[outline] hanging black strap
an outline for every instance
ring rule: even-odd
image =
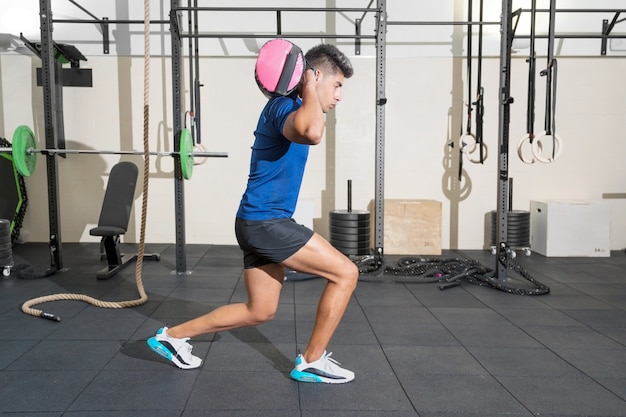
[[[479,147],[479,160],[481,164],[484,163],[485,157],[483,147],[483,127],[484,105],[483,94],[484,96],[484,90],[482,86],[482,63],[483,53],[482,49],[483,45],[483,0],[480,0],[479,5],[479,20],[480,22],[478,38],[477,76],[477,86],[476,101],[473,103],[476,107],[476,142]]]
[[[530,52],[527,61],[529,64],[528,87],[527,112],[527,131],[531,145],[534,138],[535,106],[535,92],[536,64],[535,41],[536,37],[535,33],[536,17],[536,0],[532,0],[531,6],[530,41]]]
[[[556,147],[555,117],[556,107],[556,81],[557,65],[554,56],[555,25],[556,5],[556,0],[550,0],[548,37],[547,64],[546,69],[541,72],[541,76],[546,76],[546,95],[545,118],[545,127],[546,135],[551,135],[553,140],[552,155],[554,159]]]

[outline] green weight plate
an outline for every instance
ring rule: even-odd
[[[15,131],[13,136],[12,149],[13,162],[18,172],[25,177],[31,176],[35,169],[36,163],[36,154],[30,152],[30,149],[34,149],[36,145],[35,137],[31,129],[27,126],[21,124]]]
[[[181,132],[180,139],[180,153],[179,160],[183,178],[189,180],[192,176],[194,163],[193,162],[193,140],[190,132],[187,128],[183,128]]]

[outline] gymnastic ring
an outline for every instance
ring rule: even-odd
[[[488,149],[487,145],[483,142],[479,144],[477,143],[478,146],[475,147],[480,150],[479,146],[483,148],[483,157],[481,161],[480,154],[479,152],[479,157],[476,159],[474,159],[470,156],[468,156],[469,161],[476,164],[484,162],[487,159],[488,155]],[[474,152],[470,152],[470,154],[472,153]]]
[[[544,131],[535,138],[532,144],[532,152],[535,158],[540,162],[549,163],[553,162],[560,157],[563,148],[562,144],[562,140],[558,134],[553,134],[549,135]],[[554,157],[543,158],[541,155],[542,152],[541,141],[547,138],[554,138]]]
[[[197,152],[201,153],[206,152],[206,150],[202,144],[198,143],[195,143],[193,147],[193,153],[197,153]],[[206,162],[207,158],[194,158],[193,161],[193,165],[202,165]]]
[[[522,151],[522,149],[526,141],[528,141],[530,146],[531,146],[531,154],[532,152],[532,143],[530,140],[530,134],[527,134],[521,138],[518,144],[517,149],[517,153],[521,161],[527,164],[532,164],[534,163],[538,160],[534,157],[531,159],[526,159]]]
[[[459,141],[459,146],[460,152],[465,154],[472,153],[476,148],[477,143],[476,139],[474,135],[470,133],[467,133],[460,136]]]

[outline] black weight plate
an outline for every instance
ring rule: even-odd
[[[513,218],[509,217],[508,219],[507,217],[507,223],[510,224],[518,224],[522,223],[526,224],[530,224],[530,219],[528,218]],[[492,224],[496,224],[497,223],[495,218],[492,218],[491,221]]]
[[[368,227],[370,226],[370,220],[346,220],[334,219],[330,219],[330,226],[345,227],[353,228]]]
[[[12,245],[10,241],[6,243],[0,243],[0,253],[1,253],[8,250],[10,253],[12,246]]]
[[[340,249],[369,249],[370,247],[369,242],[362,243],[360,242],[340,242],[332,241],[330,242],[335,248]]]
[[[369,235],[370,233],[370,227],[354,228],[338,227],[330,226],[330,231],[331,235],[334,234],[338,234],[359,235]]]
[[[367,211],[358,211],[337,210],[329,212],[330,219],[345,220],[370,220],[370,213]]]
[[[331,234],[329,240],[343,241],[350,242],[369,240],[369,235],[357,235],[335,234]]]
[[[0,258],[0,266],[6,266],[11,265],[13,261],[12,260],[12,256],[7,256],[9,257]]]
[[[9,234],[8,236],[6,236],[0,237],[0,244],[4,244],[11,243],[11,238]]]
[[[356,255],[354,256],[366,255],[370,254],[370,250],[368,249],[344,249],[342,250],[338,249],[341,253],[348,256],[349,255]]]

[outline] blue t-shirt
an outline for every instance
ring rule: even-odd
[[[309,145],[293,143],[282,135],[283,127],[288,115],[298,109],[301,105],[301,100],[287,97],[278,97],[268,101],[260,116],[255,133],[255,140],[253,145],[250,166],[250,171],[246,190],[242,197],[238,211],[237,217],[247,220],[265,220],[281,218],[291,218],[294,212],[299,193],[309,151]]]

